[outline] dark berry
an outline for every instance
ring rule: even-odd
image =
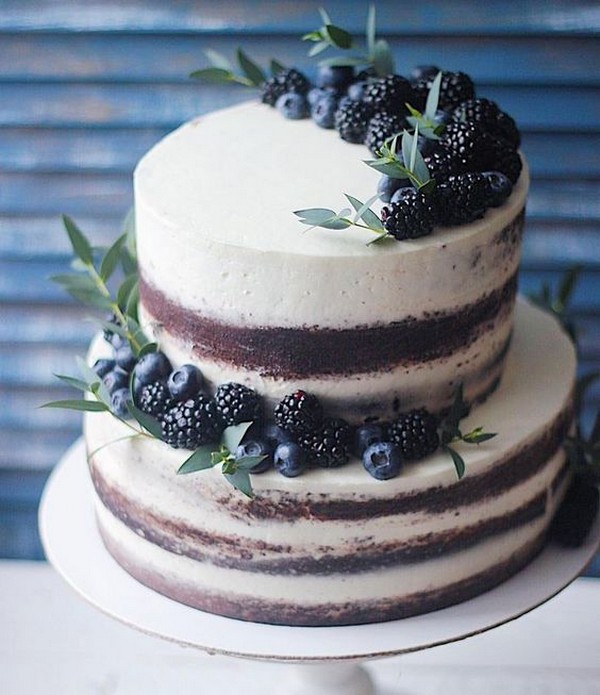
[[[312,87],[309,91],[306,96],[308,103],[311,108],[319,99],[332,94],[329,90],[322,89],[317,87]]]
[[[261,102],[274,106],[279,98],[284,94],[291,92],[306,95],[310,88],[310,83],[302,73],[295,69],[290,69],[281,71],[265,82],[262,86]]]
[[[262,436],[270,445],[274,449],[281,443],[292,441],[292,437],[291,434],[278,425],[272,422],[268,422],[262,429]]]
[[[117,366],[118,366],[125,371],[130,372],[134,367],[136,363],[136,358],[131,348],[128,344],[124,344],[115,350],[115,359]]]
[[[103,383],[109,392],[111,394],[118,389],[127,387],[129,382],[129,374],[119,367],[117,366],[106,374],[102,379]]]
[[[399,447],[402,459],[407,461],[421,459],[436,451],[439,445],[439,438],[437,430],[438,423],[437,418],[422,408],[402,414],[388,427],[388,439]]]
[[[171,396],[177,400],[185,400],[192,397],[202,389],[204,381],[202,373],[196,366],[190,364],[186,364],[169,374],[167,382],[167,386]]]
[[[274,453],[273,458],[274,466],[280,473],[286,477],[295,477],[303,473],[308,466],[307,456],[303,449],[296,443],[292,442],[287,442],[278,445]]]
[[[156,381],[142,386],[136,396],[136,401],[139,408],[144,412],[158,419],[160,419],[174,404],[167,387],[164,381]]]
[[[502,205],[508,198],[511,195],[513,186],[509,178],[501,172],[493,171],[488,172],[482,172],[482,176],[486,179],[488,186],[488,193],[487,204],[491,207],[497,207]]]
[[[411,71],[409,75],[411,82],[416,81],[422,79],[429,79],[433,80],[441,70],[436,65],[416,65]]]
[[[376,113],[370,120],[367,127],[364,143],[375,156],[385,143],[402,132],[404,125],[404,121],[399,115],[382,112],[383,113]]]
[[[223,423],[217,411],[215,401],[199,393],[195,398],[177,403],[165,412],[161,422],[164,441],[174,448],[181,448],[193,450],[202,445],[217,442],[223,429]]]
[[[393,196],[398,189],[411,185],[409,179],[405,179],[393,178],[386,175],[382,175],[378,184],[377,191],[382,201],[387,203],[391,202]]]
[[[123,418],[129,417],[128,403],[131,403],[131,397],[129,389],[126,387],[121,387],[112,392],[110,408],[111,412],[118,417]]]
[[[258,439],[253,439],[242,442],[237,448],[235,456],[237,460],[243,457],[265,456],[264,459],[250,469],[250,473],[255,474],[266,472],[272,466],[273,460],[273,449],[268,442]]]
[[[128,345],[128,339],[118,333],[112,333],[109,341],[115,351],[124,346]]]
[[[407,188],[401,200],[383,208],[381,216],[385,230],[398,240],[415,239],[430,234],[433,230],[435,222],[435,213],[432,203],[432,197],[428,194]]]
[[[116,363],[114,359],[100,358],[94,364],[92,368],[95,373],[101,378],[102,378],[115,367]]]
[[[294,92],[286,92],[277,99],[276,108],[285,118],[292,120],[298,120],[306,118],[309,116],[309,107],[305,96]]]
[[[112,340],[115,333],[112,326],[117,327],[119,324],[118,318],[114,312],[112,312],[107,316],[105,318],[105,322],[106,324],[103,330],[103,336],[106,341],[112,344]]]
[[[390,203],[398,203],[404,199],[412,199],[415,194],[415,190],[410,182],[406,179],[401,179],[400,181],[402,185],[396,189],[391,198]]]
[[[462,72],[451,72],[443,71],[440,87],[439,102],[438,101],[439,108],[445,111],[451,110],[457,106],[462,102],[475,98],[475,88],[473,82],[469,76]],[[412,85],[416,97],[414,105],[421,110],[424,108],[429,91],[438,72],[414,79]]]
[[[250,422],[260,419],[262,412],[262,402],[261,398],[254,390],[239,383],[230,382],[225,384],[220,385],[216,391],[215,398],[217,409],[224,423],[229,426],[246,422]]]
[[[315,101],[311,108],[311,117],[317,126],[327,129],[331,129],[334,127],[335,119],[335,114],[337,107],[338,100],[334,95],[328,94]]]
[[[159,351],[147,353],[140,357],[134,369],[134,375],[136,380],[142,385],[149,384],[159,380],[163,380],[167,378],[172,370],[172,364],[164,353]]]
[[[382,111],[399,115],[407,112],[406,103],[411,103],[413,100],[413,91],[410,82],[405,78],[399,75],[389,75],[372,80],[366,85],[363,96],[363,101],[372,106],[374,111],[380,112]]]
[[[480,126],[487,132],[493,136],[504,140],[510,143],[515,149],[519,147],[520,143],[520,134],[515,122],[509,115],[501,110],[495,102],[487,99],[479,98],[466,101],[457,106],[452,113],[452,117],[458,121],[466,121],[474,123]]]
[[[353,101],[359,101],[359,102],[363,100],[365,90],[368,83],[365,79],[365,81],[361,81],[355,82],[348,87],[347,92],[348,97]]]
[[[364,452],[362,458],[364,467],[371,476],[379,480],[386,480],[395,477],[400,473],[402,466],[402,458],[399,446],[390,442],[384,441],[372,443]]]
[[[386,437],[386,426],[380,423],[372,422],[374,423],[367,423],[358,427],[354,433],[353,452],[358,458],[362,458],[365,451],[372,444],[383,441]]]
[[[436,187],[437,195],[437,223],[443,226],[450,226],[469,223],[483,216],[489,204],[489,183],[484,174],[474,172],[451,176]]]
[[[369,121],[373,113],[372,106],[363,102],[349,100],[347,101],[341,100],[335,115],[335,126],[341,138],[351,143],[358,144],[362,143],[365,138]]]
[[[286,396],[275,406],[274,415],[276,424],[288,432],[295,434],[302,434],[314,430],[320,426],[323,416],[323,412],[322,407],[317,397],[302,390],[298,390],[292,394]]]
[[[516,183],[520,175],[522,168],[522,162],[519,153],[510,144],[503,140],[490,136],[486,149],[483,154],[481,164],[478,170],[495,170],[505,174],[512,183]]]
[[[440,141],[441,146],[454,152],[458,159],[464,171],[475,171],[482,170],[492,139],[477,124],[458,122],[454,121],[448,124],[441,136]]]
[[[554,517],[550,531],[551,537],[561,545],[568,547],[578,547],[583,544],[598,513],[599,505],[599,492],[596,486],[580,477],[575,477],[572,482],[558,511]]]
[[[315,465],[326,468],[338,467],[347,463],[349,459],[349,449],[351,441],[351,429],[347,422],[341,419],[326,418],[318,429],[300,436],[299,443],[308,453],[310,462]]]
[[[354,68],[351,66],[320,66],[317,73],[316,83],[319,88],[332,88],[339,91],[344,91],[354,79]]]
[[[465,167],[461,160],[459,154],[450,149],[439,147],[424,156],[424,161],[428,169],[430,176],[438,182],[440,182],[452,175],[465,172]]]

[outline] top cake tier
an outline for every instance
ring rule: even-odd
[[[292,211],[314,207],[343,208],[345,192],[365,201],[376,192],[379,175],[363,162],[372,158],[365,146],[347,144],[335,132],[318,128],[310,120],[286,121],[274,110],[257,103],[248,103],[195,119],[164,139],[142,159],[135,173],[135,199],[142,319],[174,362],[195,362],[213,384],[239,380],[275,401],[299,387],[316,392],[327,404],[329,411],[357,421],[370,416],[390,416],[400,401],[401,409],[424,405],[436,411],[448,404],[455,386],[462,381],[469,401],[483,397],[497,383],[510,336],[528,175],[525,167],[507,202],[469,225],[440,228],[422,239],[366,246],[374,235],[366,230],[310,230],[300,224]]]

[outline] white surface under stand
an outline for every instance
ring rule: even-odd
[[[462,604],[421,616],[379,624],[325,628],[298,628],[243,622],[201,612],[179,604],[148,589],[130,577],[106,552],[96,528],[83,446],[80,441],[67,453],[51,477],[44,494],[40,510],[40,527],[47,556],[58,572],[84,598],[106,614],[140,631],[214,654],[290,663],[288,680],[276,675],[277,692],[287,695],[370,695],[376,693],[370,677],[360,661],[412,652],[455,641],[486,631],[521,616],[556,595],[578,575],[594,555],[600,540],[600,523],[598,519],[584,546],[573,551],[549,546],[524,570],[495,589]]]

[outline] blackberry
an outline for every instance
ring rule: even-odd
[[[376,114],[369,120],[364,143],[375,156],[388,139],[401,132],[404,126],[403,119],[398,115],[381,112]]]
[[[349,459],[349,449],[351,441],[351,428],[349,424],[341,419],[326,418],[319,428],[301,436],[298,443],[308,454],[311,464],[326,468],[338,467],[347,463]]]
[[[452,72],[444,71],[442,74],[438,106],[442,110],[447,111],[451,110],[463,102],[474,99],[475,95],[475,89],[474,84],[470,77],[465,73],[461,72]],[[412,85],[415,96],[415,106],[421,111],[424,109],[429,91],[437,74],[426,74],[412,81]]]
[[[274,413],[276,424],[288,432],[298,435],[310,432],[316,429],[320,426],[323,416],[322,407],[317,397],[302,390],[298,390],[292,394],[286,396],[279,402],[275,408]]]
[[[413,239],[428,235],[432,232],[435,222],[435,212],[432,202],[432,197],[414,189],[406,189],[406,191],[398,202],[392,203],[382,209],[381,216],[385,230],[398,240]]]
[[[483,173],[471,172],[452,176],[437,186],[437,222],[444,226],[450,226],[469,223],[483,216],[490,203],[490,185],[488,179]]]
[[[479,126],[475,124],[455,121],[447,125],[440,139],[441,146],[453,151],[464,171],[473,171],[494,168],[488,165],[489,153],[494,140]]]
[[[412,102],[414,97],[412,88],[410,82],[405,78],[399,75],[392,74],[372,80],[366,86],[363,93],[363,101],[373,107],[374,111],[385,112],[392,114],[401,114],[407,112],[406,103]]]
[[[335,115],[335,127],[342,139],[355,144],[359,144],[363,142],[365,138],[369,121],[373,113],[372,105],[362,102],[349,100],[341,100]]]
[[[424,161],[429,171],[431,177],[440,182],[446,179],[453,174],[463,173],[465,168],[458,154],[452,150],[442,147],[438,147],[430,153],[424,156]]]
[[[512,146],[502,139],[496,138],[490,138],[487,148],[482,154],[482,161],[480,169],[485,169],[498,171],[506,175],[513,185],[516,183],[520,175],[522,168],[522,163],[520,155]]]
[[[388,437],[391,443],[395,444],[399,447],[403,460],[416,460],[421,459],[436,451],[439,445],[439,437],[437,431],[438,422],[436,417],[431,414],[425,409],[421,408],[400,415],[398,419],[391,423],[388,432]]]
[[[515,149],[519,147],[520,143],[520,133],[513,118],[499,108],[495,102],[484,98],[479,98],[466,101],[457,106],[452,114],[453,120],[471,122],[480,126],[487,132],[495,137],[505,140],[511,144]]]
[[[310,84],[307,78],[299,71],[293,68],[281,71],[274,76],[264,82],[261,88],[261,101],[267,105],[274,106],[279,98],[286,93],[291,92],[306,95],[310,88]]]
[[[166,411],[161,421],[163,440],[172,447],[193,450],[202,445],[217,442],[223,429],[223,423],[217,411],[215,401],[199,393],[195,398],[177,403]]]
[[[260,396],[252,389],[238,383],[230,382],[219,386],[215,395],[216,406],[221,418],[226,425],[234,425],[243,422],[250,422],[259,419],[262,413],[262,402]]]
[[[167,386],[164,381],[155,381],[151,383],[143,385],[137,397],[137,406],[144,412],[158,419],[159,419],[173,406],[173,402]]]

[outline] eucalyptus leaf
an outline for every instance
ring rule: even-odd
[[[295,211],[292,213],[299,217],[304,224],[316,225],[318,226],[321,222],[329,220],[336,215],[334,210],[323,208],[311,208]]]
[[[109,411],[108,406],[102,402],[82,399],[77,400],[62,400],[45,403],[40,407],[45,408],[50,408],[65,409],[86,412],[105,412]]]
[[[110,403],[110,395],[106,387],[103,382],[93,369],[81,357],[77,356],[76,359],[79,371],[83,378],[87,383],[90,391],[95,394],[102,402],[108,406]]]
[[[103,296],[96,291],[73,289],[67,289],[66,291],[75,299],[79,302],[96,308],[106,312],[111,311],[113,306],[110,298]]]
[[[324,41],[319,42],[314,44],[310,49],[307,56],[312,57],[318,55],[324,51],[329,47],[328,43]]]
[[[132,318],[137,321],[138,317],[139,293],[139,285],[138,281],[137,276],[134,276],[136,280],[132,286],[128,296],[126,304],[124,308],[124,312],[128,317]]]
[[[420,151],[416,147],[415,149],[414,156],[413,171],[420,184],[428,182],[430,180],[430,176],[428,168],[426,164]],[[415,140],[416,143],[416,137]]]
[[[148,342],[141,348],[138,357],[140,358],[147,354],[153,353],[158,351],[158,344],[155,342]]]
[[[210,48],[203,51],[209,61],[213,67],[219,68],[228,71],[232,71],[232,67],[231,63],[228,58],[219,52]]]
[[[352,221],[343,217],[335,217],[330,219],[319,224],[318,226],[326,229],[336,230],[340,230],[345,229],[352,226]]]
[[[245,495],[250,498],[254,497],[251,480],[248,471],[239,469],[233,473],[225,473],[224,476],[232,486],[233,486]]]
[[[479,433],[469,433],[463,436],[463,440],[467,443],[474,444],[479,444],[489,440],[497,436],[497,433],[477,432]]]
[[[243,438],[252,424],[252,422],[244,422],[239,424],[226,427],[223,433],[222,440],[223,445],[234,455]]]
[[[127,408],[132,417],[146,430],[154,437],[157,439],[162,439],[162,429],[160,423],[153,417],[136,407],[133,402],[127,402]]]
[[[379,195],[372,196],[371,198],[364,203],[349,194],[344,194],[356,211],[356,218],[361,219],[367,226],[376,231],[382,231],[384,228],[382,223],[378,216],[370,209],[370,205],[378,199]]]
[[[375,45],[376,37],[376,9],[374,4],[370,4],[368,11],[366,26],[366,44],[369,54],[373,54]]]
[[[355,67],[365,65],[369,63],[368,57],[359,57],[341,55],[319,60],[319,66],[353,66]]]
[[[392,178],[405,179],[410,177],[406,169],[403,165],[396,161],[376,160],[364,162],[379,172]]]
[[[126,240],[126,234],[121,234],[106,252],[101,261],[99,272],[101,279],[105,282],[111,277],[116,268],[119,263]]]
[[[239,65],[244,74],[253,85],[259,86],[264,82],[266,78],[263,72],[259,66],[251,60],[245,52],[238,48],[236,54]]]
[[[319,7],[319,9],[318,10],[322,21],[324,25],[331,24],[331,19],[328,13],[323,7]]]
[[[442,73],[440,70],[434,79],[428,94],[424,114],[429,120],[433,120],[438,109],[439,101],[439,97],[442,77]]]
[[[463,459],[459,453],[450,446],[445,445],[443,448],[451,457],[455,467],[458,479],[462,479],[464,476],[466,468],[465,463]]]
[[[324,28],[324,33],[332,45],[341,49],[349,49],[352,45],[352,37],[348,32],[341,28],[332,24],[326,24]]]
[[[371,246],[376,244],[379,245],[383,242],[390,242],[395,238],[391,235],[385,232],[378,234],[374,239],[369,240],[366,245]]]
[[[136,286],[138,281],[137,274],[133,274],[126,277],[117,289],[116,302],[120,309],[125,312],[128,304],[130,295]]]
[[[412,171],[411,164],[411,154],[413,146],[413,142],[415,139],[412,134],[406,130],[403,132],[401,144],[402,150],[402,160],[407,170]]]
[[[271,59],[270,62],[270,71],[272,76],[275,76],[286,69],[284,65],[275,59]]]
[[[376,73],[379,76],[383,76],[394,73],[394,61],[388,42],[382,39],[378,39],[375,44],[372,56],[372,63]]]
[[[318,42],[323,40],[323,36],[321,31],[312,31],[305,34],[301,37],[301,40],[304,41]]]
[[[68,235],[75,254],[81,261],[87,265],[91,265],[93,262],[93,255],[91,245],[83,233],[72,219],[66,215],[62,215],[62,220]]]
[[[210,67],[194,71],[189,74],[190,78],[202,80],[217,83],[228,83],[234,81],[234,76],[232,72],[228,70],[216,67]]]
[[[244,456],[236,459],[236,465],[238,469],[250,471],[251,470],[260,463],[267,458],[267,455],[262,455],[258,456]]]
[[[88,275],[68,274],[58,274],[50,277],[50,280],[61,286],[67,291],[75,290],[76,291],[83,291],[97,294],[102,297],[104,296],[100,291],[94,281]]]
[[[199,447],[182,464],[177,471],[178,475],[183,474],[187,474],[212,468],[214,466],[211,455],[215,446],[210,444]]]

